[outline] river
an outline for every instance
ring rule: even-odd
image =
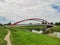
[[[54,33],[49,33],[48,36],[51,36],[60,38],[60,32],[52,32]],[[44,32],[42,30],[38,31],[34,30],[32,30],[32,32],[42,34]]]
[[[47,35],[51,36],[60,38],[60,32],[54,32]]]

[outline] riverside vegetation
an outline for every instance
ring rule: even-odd
[[[60,38],[59,38],[48,36],[44,34],[40,34],[34,33],[28,31],[24,31],[27,30],[28,25],[27,27],[6,27],[2,26],[4,27],[0,27],[0,45],[7,45],[7,42],[5,41],[4,40],[5,35],[9,32],[6,31],[9,30],[11,31],[10,41],[11,40],[12,45],[60,45]],[[60,27],[58,26],[54,27],[57,29],[52,28],[56,31],[57,30],[60,31],[59,28],[60,30]],[[34,26],[33,27],[34,29]],[[30,28],[30,27],[29,26],[29,28]]]

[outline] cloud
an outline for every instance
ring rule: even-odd
[[[0,0],[1,2],[5,2],[5,0]]]
[[[2,23],[2,24],[10,22],[10,19],[6,18],[7,17],[0,16],[0,23]]]
[[[54,22],[52,21],[56,22],[55,21],[60,21],[60,20],[58,20],[58,17],[60,17],[60,13],[55,10],[52,6],[53,3],[54,5],[59,3],[57,3],[58,1],[56,3],[56,0],[6,0],[5,3],[1,3],[0,8],[0,16],[3,16],[8,18],[14,21],[14,22],[17,21],[24,19],[31,18],[40,18],[45,19],[51,22],[51,21]],[[56,20],[53,19],[54,17],[55,19]],[[54,7],[56,7],[55,5]],[[59,9],[58,8],[58,10],[59,10]],[[57,15],[58,15],[58,16],[57,17]]]
[[[60,6],[56,5],[52,5],[52,8],[56,9],[59,13],[60,11]]]

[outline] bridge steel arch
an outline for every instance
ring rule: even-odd
[[[43,19],[37,18],[29,18],[31,19],[27,19],[16,22],[10,25],[12,26],[17,25],[19,23],[31,20],[42,22],[43,20],[43,22],[47,22],[48,25],[49,23],[49,22]]]

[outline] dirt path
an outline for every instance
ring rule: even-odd
[[[10,39],[10,34],[11,34],[10,30],[8,30],[8,34],[5,36],[4,40],[8,41],[7,42],[7,45],[12,45]]]

